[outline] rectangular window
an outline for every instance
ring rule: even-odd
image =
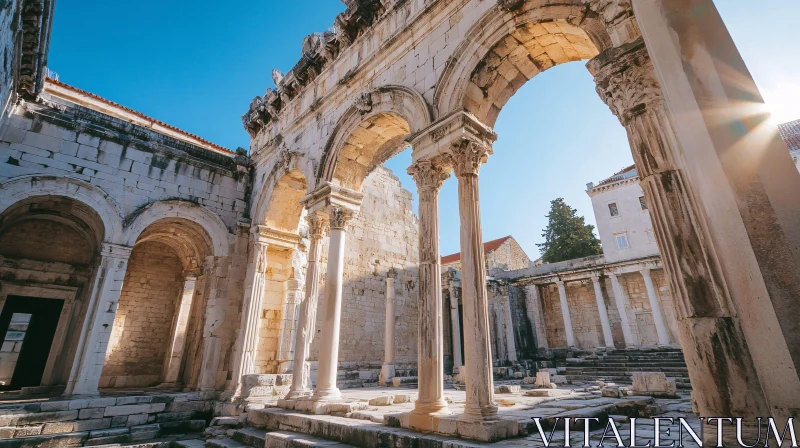
[[[625,249],[629,248],[629,245],[626,233],[622,233],[620,234],[616,234],[615,236],[617,247],[620,249]]]
[[[639,202],[642,210],[648,210],[648,208],[646,200],[644,196],[640,196],[642,197],[639,197]]]
[[[619,215],[619,211],[616,203],[609,203],[608,206],[611,218],[612,217],[620,216]]]

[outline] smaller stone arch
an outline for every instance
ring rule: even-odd
[[[104,228],[98,230],[103,236],[103,241],[119,244],[123,242],[123,214],[118,204],[105,192],[100,188],[78,179],[58,176],[37,176],[33,175],[19,177],[0,184],[0,215],[16,204],[34,198],[44,196],[53,196],[69,198],[84,204],[99,216]]]
[[[298,211],[302,211],[302,207],[299,203],[299,199],[314,189],[313,182],[308,182],[308,178],[313,180],[312,162],[300,153],[284,147],[273,160],[268,174],[265,178],[262,189],[258,194],[258,200],[255,204],[252,222],[263,225],[267,225],[285,231],[293,233],[297,232],[297,223],[292,224],[288,222],[271,224],[267,222],[271,213],[272,206],[278,195],[288,195],[287,200],[297,200]],[[298,213],[297,220],[300,218]]]
[[[388,85],[363,93],[356,98],[353,105],[342,116],[333,130],[324,150],[316,185],[329,181],[336,181],[349,189],[358,190],[362,181],[373,168],[392,157],[405,147],[408,139],[429,126],[433,121],[433,114],[431,108],[421,95],[411,88],[395,85]]]
[[[143,237],[147,237],[146,230],[152,225],[162,220],[180,220],[189,221],[197,225],[205,231],[204,237],[210,240],[209,246],[213,251],[214,256],[227,256],[229,252],[229,232],[222,220],[214,213],[202,206],[190,202],[177,200],[161,201],[150,204],[138,212],[135,217],[129,218],[130,224],[126,226],[123,239],[123,244],[132,247]]]
[[[507,10],[499,5],[491,9],[472,27],[447,63],[434,93],[434,102],[437,119],[459,110],[468,110],[486,125],[493,125],[502,106],[522,85],[537,74],[561,63],[588,59],[613,46],[603,19],[587,7],[585,0],[566,0],[554,6],[543,0],[526,1],[517,9]]]

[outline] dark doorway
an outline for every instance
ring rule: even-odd
[[[3,345],[7,347],[13,345],[18,354],[10,383],[0,386],[3,390],[15,390],[25,387],[40,385],[56,330],[63,305],[63,300],[13,296],[8,296],[0,316],[0,337],[3,337]],[[4,357],[9,354],[3,353]]]

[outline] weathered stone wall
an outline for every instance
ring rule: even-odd
[[[644,279],[640,273],[636,272],[619,276],[620,283],[628,299],[629,309],[629,319],[634,338],[639,345],[657,345],[658,340]],[[663,270],[651,272],[654,286],[659,297],[661,309],[668,331],[670,342],[677,343],[676,320],[673,301],[664,277]]]
[[[507,270],[517,270],[527,268],[531,261],[524,251],[514,238],[510,238],[497,249],[486,254],[487,263],[489,270],[496,269]]]
[[[339,357],[340,363],[362,363],[371,367],[361,375],[377,381],[378,370],[384,357],[384,332],[387,271],[393,268],[398,272],[395,287],[397,316],[396,323],[396,359],[399,364],[416,362],[417,320],[417,309],[418,221],[412,210],[412,194],[403,188],[398,178],[385,168],[379,166],[366,180],[362,190],[365,195],[359,212],[348,227],[346,244],[341,331]],[[327,246],[323,251],[323,267],[321,275],[320,299],[316,330],[318,337],[322,328],[322,313]],[[317,360],[319,340],[315,338],[311,351],[311,360]]]
[[[100,382],[100,387],[154,386],[162,380],[162,370],[170,343],[170,338],[176,306],[183,288],[182,263],[172,249],[162,243],[146,242],[135,246],[128,266]]]
[[[563,316],[560,305],[558,287],[554,284],[540,286],[539,292],[543,310],[543,319],[546,324],[546,329],[549,348],[567,347],[567,343],[563,320]]]
[[[287,293],[286,282],[293,274],[292,259],[292,251],[282,250],[268,250],[267,275],[260,322],[258,351],[256,359],[256,372],[267,374],[278,373],[278,353],[281,335],[280,331],[283,318],[283,308]]]

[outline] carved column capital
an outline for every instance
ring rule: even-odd
[[[630,47],[620,47],[609,50],[602,59],[593,59],[587,66],[595,79],[597,93],[623,125],[627,125],[633,118],[647,111],[650,105],[663,102],[663,94],[655,73],[654,68],[643,42],[640,41],[637,45]]]
[[[344,229],[349,221],[354,217],[354,212],[348,208],[336,206],[331,206],[329,210],[330,218],[330,229]]]
[[[309,237],[313,240],[320,240],[329,234],[330,227],[330,223],[328,215],[318,212],[310,212],[306,217],[309,228]]]
[[[442,156],[444,161],[452,167],[457,177],[461,177],[471,175],[477,176],[481,165],[487,161],[489,156],[493,153],[491,145],[476,140],[468,139],[462,139],[453,143],[451,147],[451,152]]]
[[[451,167],[443,157],[439,156],[431,159],[418,160],[411,165],[407,171],[414,179],[420,192],[425,191],[438,191],[441,187],[443,183],[450,175]]]

